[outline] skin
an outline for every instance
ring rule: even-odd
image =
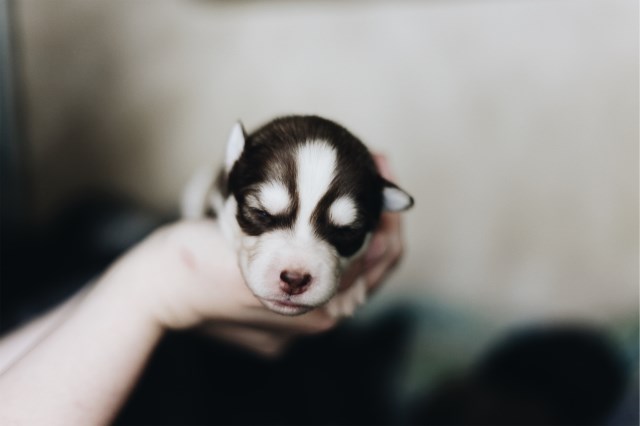
[[[96,280],[65,303],[0,340],[0,425],[70,425],[107,424],[113,419],[131,391],[158,342],[168,330],[196,329],[268,356],[276,356],[297,336],[325,331],[335,326],[338,320],[321,308],[297,317],[282,316],[267,310],[244,285],[236,263],[236,257],[213,222],[204,220],[179,222],[160,229],[125,254]],[[400,219],[397,214],[384,214],[368,251],[345,274],[341,287],[346,288],[359,276],[364,277],[371,293],[400,260],[402,249]],[[386,159],[378,156],[376,160],[382,174],[391,180]]]

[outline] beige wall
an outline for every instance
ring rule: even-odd
[[[563,316],[604,320],[638,312],[638,4],[635,0],[318,2],[94,1],[28,1],[16,2],[28,122],[29,163],[36,214],[41,220],[86,188],[106,187],[158,208],[175,208],[181,187],[193,169],[207,161],[218,162],[230,125],[240,117],[250,129],[280,113],[318,113],[342,122],[376,149],[388,153],[402,185],[416,196],[417,207],[405,217],[409,249],[405,261],[385,292],[406,291],[514,319]]]

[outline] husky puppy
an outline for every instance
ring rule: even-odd
[[[335,315],[350,315],[356,306],[364,302],[366,290],[364,282],[358,282],[349,289],[336,295],[342,273],[352,260],[364,251],[383,211],[403,211],[413,206],[413,199],[403,190],[379,175],[371,155],[362,142],[343,127],[329,120],[314,116],[288,116],[273,120],[249,135],[239,122],[233,127],[228,141],[224,166],[216,176],[211,169],[197,174],[187,186],[183,199],[183,216],[187,218],[215,216],[225,235],[237,251],[239,266],[248,287],[267,308],[284,315],[298,315],[329,302],[329,311]]]

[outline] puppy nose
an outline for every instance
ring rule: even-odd
[[[288,271],[286,270],[281,272],[280,277],[281,281],[280,286],[281,290],[291,295],[294,295],[302,293],[307,289],[312,278],[310,274],[304,272],[296,271]]]

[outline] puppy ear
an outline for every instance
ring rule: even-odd
[[[383,210],[393,212],[397,212],[406,210],[412,207],[414,203],[413,199],[407,192],[383,178],[381,178],[383,183]]]
[[[240,157],[244,149],[245,143],[245,131],[241,122],[239,121],[233,126],[227,144],[225,160],[225,170],[228,174],[235,163]]]

